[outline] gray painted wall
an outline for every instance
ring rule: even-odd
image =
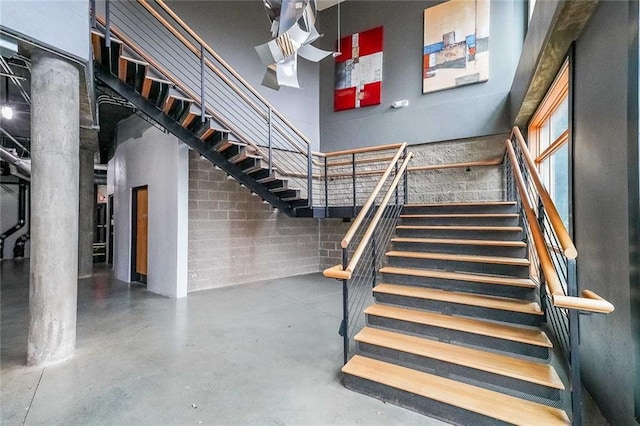
[[[230,65],[278,110],[310,139],[313,150],[319,150],[319,98],[318,65],[302,59],[298,63],[300,89],[284,87],[277,91],[263,87],[261,83],[265,69],[255,51],[254,47],[271,39],[269,22],[261,1],[255,0],[246,1],[216,1],[212,2],[196,1],[171,1],[167,4]]]
[[[114,277],[128,283],[131,279],[131,259],[132,247],[131,236],[133,188],[148,185],[148,263],[147,290],[176,299],[187,296],[188,238],[188,147],[170,134],[165,133],[135,115],[119,122],[117,136],[122,143],[118,144],[115,154],[108,166],[108,192],[114,194]]]
[[[11,1],[3,0],[0,4],[0,25],[19,35],[85,62],[90,59],[89,34],[89,0],[57,1]]]
[[[490,76],[488,82],[425,95],[422,93],[423,10],[427,7],[440,1],[352,1],[344,3],[341,10],[341,28],[343,36],[382,25],[384,29],[384,44],[382,104],[355,110],[333,112],[334,61],[330,58],[320,63],[320,118],[321,149],[325,152],[346,148],[375,145],[401,141],[420,143],[481,136],[507,132],[510,128],[508,94],[519,57],[523,38],[525,9],[526,2],[495,0],[491,2]],[[335,7],[320,13],[320,28],[326,34],[322,42],[325,49],[335,49],[337,12]],[[409,107],[397,110],[391,109],[390,104],[399,99],[409,99]]]
[[[597,315],[581,317],[581,354],[583,361],[583,382],[611,424],[634,425],[634,386],[639,387],[639,331],[632,326],[632,315],[638,316],[637,299],[635,309],[630,298],[634,289],[638,298],[637,266],[630,263],[634,256],[629,240],[637,239],[638,217],[638,120],[637,43],[638,19],[637,2],[601,1],[576,43],[574,92],[574,238],[578,251],[578,284],[580,289],[590,288],[609,300],[617,307],[609,316]],[[563,2],[555,1],[537,2],[512,87],[511,111],[514,116],[519,109],[540,57],[541,48]],[[592,65],[604,57],[608,58],[606,67]],[[628,37],[634,38],[633,45],[628,42]],[[634,234],[629,224],[637,228]]]
[[[635,425],[633,409],[634,388],[634,370],[638,365],[638,359],[634,361],[633,342],[640,337],[631,332],[630,285],[629,204],[639,202],[628,197],[627,149],[629,140],[637,142],[637,134],[628,134],[628,122],[634,122],[636,130],[638,117],[627,115],[627,101],[637,102],[637,94],[627,93],[628,78],[638,78],[628,73],[629,60],[637,61],[637,55],[629,57],[627,38],[629,28],[637,28],[637,15],[633,27],[629,21],[629,6],[627,2],[601,2],[576,44],[575,58],[574,109],[575,150],[574,155],[574,200],[575,240],[578,251],[578,276],[580,289],[589,288],[611,301],[617,309],[609,316],[597,315],[581,317],[582,336],[583,380],[604,414],[613,425]],[[593,66],[603,58],[607,57],[606,66]]]

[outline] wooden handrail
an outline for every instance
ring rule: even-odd
[[[157,70],[175,86],[182,91],[194,101],[200,97],[197,94],[183,84],[164,67],[150,57],[135,43],[121,32],[115,25],[111,24],[110,28],[110,32],[142,58]],[[210,107],[206,107],[205,111],[241,139],[245,143],[253,148],[262,156],[264,160],[268,159],[262,149],[245,134],[239,130],[231,123]],[[277,164],[273,164],[273,168],[280,173],[286,173]],[[96,15],[96,19],[101,25],[105,25],[104,19]]]
[[[161,0],[156,0],[157,4],[166,12],[186,31],[200,44],[239,81],[255,96],[269,108],[271,109],[273,113],[292,129],[295,133],[310,146],[310,142],[304,134],[303,134],[281,114],[261,95],[228,64],[200,37],[177,15]]]
[[[554,296],[553,300],[554,306],[561,308],[572,309],[607,314],[613,312],[615,308],[614,305],[609,302],[592,291],[588,290],[584,290],[582,293],[582,297],[558,296]]]
[[[406,170],[409,162],[413,155],[413,153],[409,153],[406,158],[391,184],[385,196],[381,202],[364,235],[358,246],[354,252],[348,266],[344,271],[351,273],[354,271],[361,257],[368,242],[371,238],[376,227],[385,209],[399,182]]]
[[[546,279],[547,286],[548,286],[552,295],[565,295],[562,286],[557,276],[551,259],[546,247],[546,244],[538,223],[536,215],[528,199],[526,187],[522,173],[517,165],[518,164],[514,149],[509,139],[506,143],[507,154],[513,166],[513,171],[525,216],[533,237],[535,247],[540,263],[541,268]]]
[[[582,297],[566,296],[562,286],[558,278],[552,261],[548,252],[544,237],[538,223],[536,215],[528,199],[527,192],[522,173],[517,165],[518,164],[514,149],[510,140],[506,140],[506,146],[507,154],[513,166],[513,171],[525,216],[530,230],[543,274],[554,306],[562,308],[602,313],[608,313],[614,311],[614,306],[610,303],[593,292],[588,290],[582,292]]]
[[[324,270],[323,275],[328,278],[332,278],[346,280],[351,279],[353,273],[366,247],[374,232],[376,227],[386,208],[400,180],[406,171],[409,161],[413,157],[413,153],[409,153],[399,170],[386,193],[362,238],[358,246],[355,250],[347,267],[344,270],[341,264]]]
[[[425,171],[442,169],[461,168],[474,167],[489,166],[498,165],[502,164],[503,158],[502,156],[494,160],[480,161],[473,162],[451,163],[431,165],[409,167],[408,170],[410,172]]]
[[[357,231],[363,221],[381,189],[390,174],[396,165],[407,145],[406,142],[399,145],[397,153],[392,160],[369,197],[365,203],[341,242],[341,247],[346,248]]]
[[[387,170],[366,170],[364,171],[360,171],[355,173],[355,176],[363,176],[382,175]],[[348,177],[351,178],[354,174],[351,172],[346,172],[344,173],[339,173],[327,174],[327,178],[344,178]]]
[[[164,18],[144,0],[137,0],[140,4],[198,58],[204,61],[208,68],[224,81],[228,87],[229,87],[260,115],[267,121],[269,115],[259,107],[253,100],[249,98],[245,92],[238,88],[236,84],[223,73],[209,60],[202,57],[200,49],[188,40],[179,32]],[[199,43],[203,43],[203,47],[211,54],[239,79],[242,79],[201,39],[170,9],[159,0],[158,3],[168,13]],[[301,138],[307,143],[307,147],[302,147],[282,131],[274,124],[274,128],[285,138],[302,153],[307,155],[307,149],[309,142],[303,134]],[[296,133],[300,135],[299,131],[269,104],[265,100],[261,99],[269,109]],[[242,80],[249,91],[257,95],[251,86]]]
[[[512,138],[514,135],[525,160],[535,186],[544,206],[550,223],[554,231],[557,236],[565,256],[570,259],[575,259],[577,256],[577,250],[549,194],[544,186],[540,177],[537,171],[536,166],[528,150],[528,148],[518,127],[516,125],[512,131]],[[515,162],[512,164],[516,165],[519,163]]]
[[[347,280],[351,278],[351,272],[347,271],[344,271],[342,265],[335,265],[335,266],[328,268],[323,271],[323,275],[328,278],[343,280]]]
[[[405,143],[397,143],[393,144],[381,145],[373,147],[368,147],[345,150],[326,153],[323,154],[324,157],[332,157],[353,154],[355,154],[371,152],[387,150],[395,149],[407,144]]]
[[[348,160],[329,162],[327,163],[327,167],[333,167],[348,166],[354,164],[352,163],[359,164],[363,164],[390,161],[393,159],[393,156],[385,156],[383,157],[359,158],[354,161],[352,160]]]

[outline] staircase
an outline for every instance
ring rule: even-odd
[[[495,424],[552,425],[569,423],[569,418],[563,410],[565,387],[554,367],[550,365],[552,343],[541,327],[543,320],[536,282],[530,278],[530,265],[515,202],[487,202],[454,204],[404,205],[390,251],[385,254],[385,264],[380,270],[382,281],[373,288],[375,303],[365,309],[366,325],[355,337],[356,353],[343,368],[345,387],[449,422],[468,425]]]
[[[307,216],[311,214],[312,157],[308,141],[239,76],[163,3],[140,0],[136,2],[111,2],[109,18],[96,16],[96,25],[92,32],[92,42],[95,64],[95,75],[101,90],[105,87],[125,99],[148,117],[266,201],[290,216]],[[176,40],[173,44],[156,42],[156,38],[148,37],[147,30]],[[144,20],[144,24],[139,23],[136,19]]]

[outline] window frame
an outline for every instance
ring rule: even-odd
[[[563,133],[541,150],[542,130],[545,124],[549,122],[553,114],[557,111],[559,107],[569,95],[569,60],[567,59],[561,68],[540,105],[534,114],[528,126],[529,146],[530,151],[540,169],[540,165],[562,146],[569,141],[569,132],[567,128]]]

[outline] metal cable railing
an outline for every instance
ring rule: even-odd
[[[384,257],[385,249],[395,230],[402,208],[406,201],[406,191],[407,167],[413,153],[406,154],[406,144],[402,144],[373,190],[341,243],[342,249],[342,264],[324,270],[325,277],[343,280],[343,317],[340,328],[340,334],[343,338],[344,363],[348,362],[349,354],[353,352],[353,337],[364,325],[364,308],[371,303],[371,290],[377,283],[380,268]]]
[[[506,143],[505,163],[507,194],[510,200],[517,200],[518,207],[522,212],[521,219],[531,263],[539,268],[534,274],[539,282],[540,301],[550,333],[558,345],[569,374],[571,385],[573,424],[581,425],[581,406],[582,402],[579,349],[579,313],[608,313],[614,310],[614,306],[591,291],[583,291],[581,297],[578,293],[576,270],[576,261],[577,251],[548,193],[542,183],[519,130],[515,127],[511,137]]]
[[[393,160],[402,144],[394,144],[370,148],[366,148],[320,154],[316,153],[314,160],[314,174],[316,178],[314,198],[314,206],[326,208],[326,216],[329,216],[329,208],[343,208],[350,209],[353,216],[357,215],[360,207],[364,205],[385,172]],[[391,180],[385,180],[382,185],[382,190],[377,193],[377,200],[382,199]],[[396,189],[397,198],[404,196],[405,183],[403,180]],[[399,165],[395,163],[393,173],[398,170]]]
[[[108,1],[100,21],[104,23],[107,39],[112,31],[125,37],[135,46],[134,52],[146,60],[150,58],[163,69],[156,70],[171,81],[224,129],[230,131],[237,139],[251,147],[256,155],[263,158],[271,170],[283,177],[293,177],[301,187],[304,196],[312,205],[313,185],[310,143],[303,134],[278,112],[162,1],[137,0],[124,2]],[[131,54],[124,50],[123,55]]]

